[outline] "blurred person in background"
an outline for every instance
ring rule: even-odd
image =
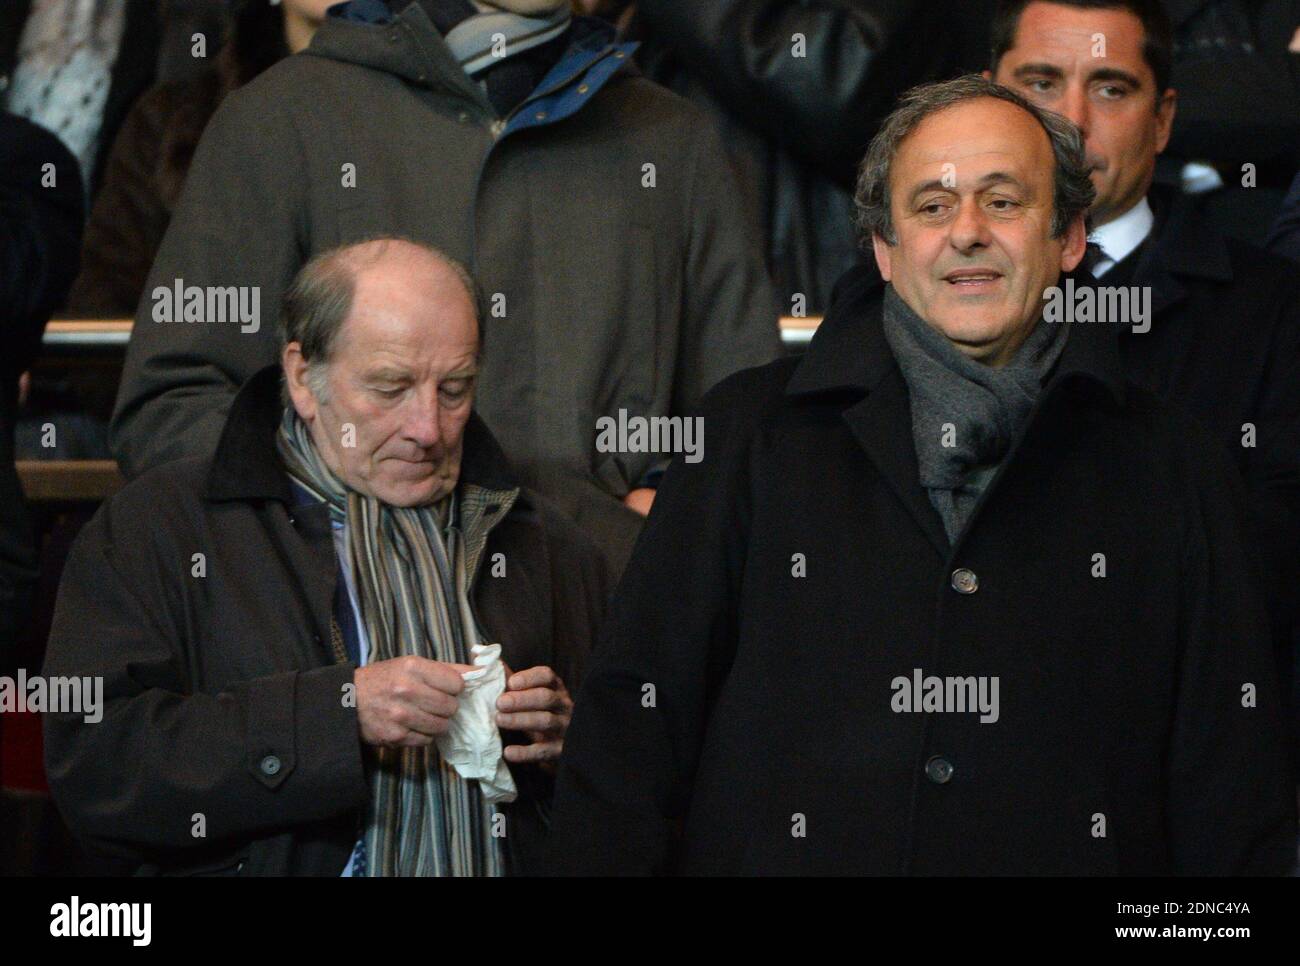
[[[0,110],[0,238],[0,546],[0,673],[10,673],[18,633],[24,623],[37,573],[37,552],[14,465],[13,435],[20,376],[36,357],[46,320],[65,295],[76,271],[82,222],[82,182],[75,158],[53,134],[22,118]]]
[[[1172,86],[1178,91],[1179,105],[1168,147],[1157,166],[1157,181],[1173,185],[1197,196],[1203,215],[1220,233],[1263,246],[1274,217],[1300,164],[1300,0],[1164,0],[1173,28]]]
[[[853,219],[852,191],[857,165],[884,115],[901,92],[914,84],[978,68],[964,39],[985,34],[980,23],[992,8],[990,0],[947,3],[934,0],[802,0],[576,0],[576,6],[616,22],[628,38],[643,43],[637,59],[647,76],[700,106],[717,124],[741,183],[745,214],[766,243],[766,257],[787,315],[818,314],[826,308],[834,282],[860,259]]]
[[[193,78],[156,85],[138,101],[125,122],[110,155],[103,188],[95,202],[86,231],[81,271],[68,298],[67,312],[87,316],[128,316],[136,310],[151,265],[165,232],[201,134],[223,99],[285,56],[305,48],[332,0],[237,0],[228,37],[215,59]]]
[[[228,15],[227,0],[6,0],[0,4],[0,106],[57,134],[78,160],[89,204],[100,189],[115,137],[136,100],[155,82],[185,79],[204,69],[206,57],[216,54]]]
[[[87,197],[93,197],[102,179],[102,169],[117,132],[132,104],[154,79],[161,36],[159,5],[151,0],[14,0],[0,5],[0,106],[41,126],[57,135],[78,161]]]

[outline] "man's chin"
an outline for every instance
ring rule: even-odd
[[[393,507],[417,507],[435,503],[452,492],[456,481],[449,481],[437,476],[419,481],[409,481],[391,482],[381,488],[377,488],[376,494],[380,501]]]
[[[990,312],[985,312],[974,318],[957,316],[944,319],[936,327],[949,341],[954,343],[965,352],[977,351],[981,348],[997,342],[1011,325],[989,320]]]

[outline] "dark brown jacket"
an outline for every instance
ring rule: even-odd
[[[103,721],[90,725],[78,714],[46,716],[46,767],[54,799],[72,830],[93,845],[140,862],[144,873],[340,874],[352,849],[358,813],[367,796],[356,710],[342,705],[341,688],[353,679],[354,666],[333,663],[328,644],[338,568],[325,504],[296,508],[273,446],[279,409],[277,369],[267,367],[237,395],[214,459],[188,457],[145,474],[107,501],[81,533],[69,558],[58,597],[45,674],[104,677]],[[496,577],[482,564],[470,590],[480,620],[512,669],[549,664],[575,688],[608,590],[603,560],[577,528],[524,492],[490,534],[480,562],[505,554],[505,576]],[[507,858],[511,872],[532,872],[544,832],[551,783],[533,768],[517,767],[520,799],[507,808]],[[467,426],[461,480],[492,488],[512,488],[503,455],[476,415]],[[205,554],[206,576],[192,577],[197,553]],[[271,755],[280,761],[276,774],[267,775],[261,765]],[[192,834],[200,814],[207,826],[204,838]]]

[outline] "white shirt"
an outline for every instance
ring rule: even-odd
[[[1093,276],[1099,278],[1139,247],[1149,234],[1154,224],[1154,214],[1145,196],[1133,208],[1107,224],[1095,229],[1088,239],[1102,248],[1102,256],[1093,269]]]

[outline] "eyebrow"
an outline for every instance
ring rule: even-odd
[[[1120,81],[1126,83],[1135,88],[1142,88],[1141,79],[1130,72],[1118,68],[1108,67],[1103,67],[1092,71],[1088,76],[1089,82],[1104,81]]]
[[[1060,68],[1048,63],[1029,63],[1020,65],[1013,70],[1013,76],[1020,80],[1032,75],[1036,75],[1060,79],[1064,77],[1064,73]]]
[[[388,381],[397,382],[409,378],[410,374],[402,370],[390,368],[383,368],[365,373],[364,379],[378,381]]]
[[[982,190],[996,184],[1010,184],[1023,190],[1025,186],[1020,179],[1006,172],[994,171],[983,175],[976,184],[977,190]],[[933,179],[915,187],[909,197],[909,203],[914,203],[918,197],[931,190],[950,192],[954,190],[951,186],[945,185],[941,179]]]
[[[411,374],[404,370],[389,368],[384,368],[366,373],[364,378],[368,381],[377,381],[400,382],[411,379]],[[465,379],[477,376],[478,372],[477,364],[471,364],[461,369],[443,376],[443,380]]]
[[[1142,86],[1140,78],[1130,72],[1114,67],[1098,67],[1087,74],[1088,83],[1100,81],[1122,81],[1138,89]],[[1013,76],[1020,80],[1033,76],[1062,80],[1065,75],[1061,68],[1047,63],[1030,63],[1021,65],[1013,70]]]

